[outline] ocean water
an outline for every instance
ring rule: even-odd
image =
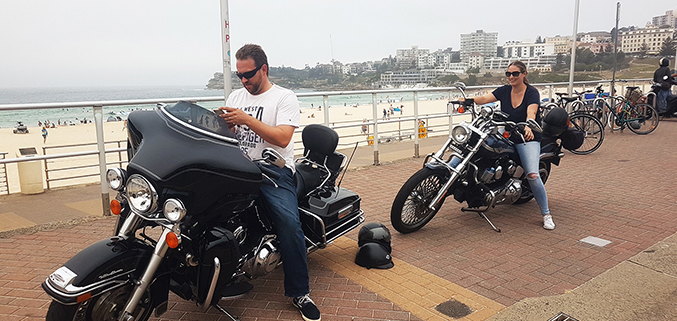
[[[0,105],[7,104],[40,103],[56,103],[90,101],[149,99],[198,97],[215,97],[223,95],[223,90],[212,90],[197,86],[157,86],[153,87],[89,87],[67,88],[0,88]],[[19,120],[29,127],[34,127],[41,123],[49,122],[57,124],[78,124],[84,121],[93,121],[93,112],[91,107],[84,108],[70,108],[26,110],[0,111],[0,128],[13,128]],[[328,100],[329,107],[340,106],[371,105],[372,101],[371,93],[366,95],[352,95],[330,96]],[[155,108],[155,105],[130,105],[126,106],[110,106],[104,107],[104,121],[118,117],[125,119],[127,114],[134,110]],[[377,94],[377,102],[390,102],[395,103],[413,100],[413,93],[399,93],[395,94]],[[300,97],[299,102],[301,109],[316,108],[323,105],[323,97]],[[418,95],[420,100],[445,98],[443,93],[427,93]],[[222,106],[223,102],[206,102],[201,104],[207,108]],[[296,93],[307,93],[315,91],[311,89],[298,89]]]

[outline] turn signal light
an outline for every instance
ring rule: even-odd
[[[504,132],[503,132],[502,136],[507,139],[510,137],[510,132],[506,131]]]
[[[178,247],[179,243],[179,241],[178,236],[173,232],[171,232],[167,234],[166,238],[166,242],[169,247],[173,249]]]
[[[464,107],[462,106],[461,105],[458,109],[458,113],[464,113],[465,111]]]
[[[122,207],[119,201],[117,200],[112,200],[110,206],[111,211],[114,215],[118,215],[121,213]]]
[[[90,299],[91,297],[91,292],[90,292],[83,294],[77,297],[77,303],[79,303]]]

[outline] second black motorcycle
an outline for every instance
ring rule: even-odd
[[[460,203],[466,202],[468,206],[461,209],[465,212],[476,212],[489,223],[494,230],[501,232],[484,214],[498,204],[519,204],[528,202],[534,197],[518,155],[513,143],[509,138],[516,135],[523,140],[524,129],[527,125],[533,132],[543,132],[541,126],[533,120],[521,123],[509,121],[506,114],[487,106],[475,106],[474,101],[468,98],[463,101],[450,102],[474,113],[471,124],[464,121],[452,128],[450,136],[441,149],[435,153],[427,155],[423,167],[407,180],[394,199],[391,210],[391,223],[396,230],[402,233],[414,232],[425,226],[441,208],[446,198],[451,196]],[[562,121],[547,126],[541,144],[541,151],[539,169],[540,178],[546,184],[553,164],[558,166],[563,155],[559,137],[568,130],[566,111],[560,110],[564,113]],[[463,94],[463,86],[457,86]]]

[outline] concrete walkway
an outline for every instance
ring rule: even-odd
[[[357,231],[353,231],[330,246],[309,256],[312,297],[318,304],[325,320],[548,320],[562,312],[578,320],[671,320],[677,318],[677,193],[675,189],[677,156],[673,141],[677,134],[677,122],[664,121],[651,135],[639,136],[629,132],[607,134],[602,148],[590,155],[567,154],[559,167],[554,167],[547,185],[550,206],[557,228],[552,231],[543,230],[536,202],[515,206],[502,204],[487,214],[503,233],[496,233],[477,215],[460,212],[461,205],[449,198],[434,219],[421,231],[403,236],[392,229],[395,267],[389,270],[365,270],[352,262],[357,251]],[[48,275],[84,247],[110,235],[115,218],[101,216],[101,189],[98,184],[50,191],[37,195],[11,195],[0,198],[0,320],[43,320],[50,301],[39,285]],[[374,154],[370,147],[359,148],[341,185],[360,194],[368,222],[381,222],[390,227],[390,206],[399,188],[422,164],[423,158],[413,158],[413,142],[406,141],[379,145],[380,166],[373,166]],[[280,269],[254,281],[256,288],[243,299],[222,302],[232,314],[242,315],[242,320],[300,320],[299,314],[283,296],[282,273]],[[191,303],[172,295],[168,312],[157,320],[227,320],[216,311],[201,312]],[[437,150],[447,137],[421,139],[420,155]],[[612,242],[603,247],[582,242],[588,236]]]

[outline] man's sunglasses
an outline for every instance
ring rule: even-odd
[[[237,77],[240,79],[244,78],[249,79],[255,76],[257,72],[261,69],[263,65],[261,65],[253,70],[243,73],[236,73]]]
[[[510,77],[512,75],[514,77],[518,77],[521,73],[521,71],[516,71],[512,72],[506,71],[505,74],[506,77]]]

